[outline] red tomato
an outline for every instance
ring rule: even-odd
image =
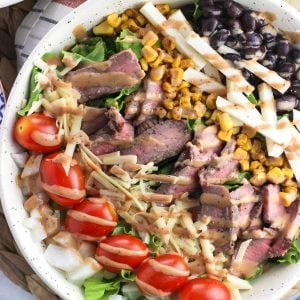
[[[121,234],[119,235],[111,236],[101,241],[96,251],[96,258],[103,268],[111,272],[117,273],[123,269],[130,270],[134,270],[149,256],[149,252],[147,247],[139,238],[126,234]]]
[[[137,273],[136,279],[136,283],[143,294],[150,296],[166,296],[172,293],[183,285],[186,281],[189,274],[189,269],[183,258],[177,254],[164,254],[148,260],[141,265]]]
[[[86,198],[79,204],[70,209],[67,214],[65,221],[65,227],[69,232],[79,234],[83,240],[91,240],[89,241],[98,240],[102,237],[105,236],[111,232],[117,224],[118,220],[118,216],[112,204],[103,198]]]
[[[228,288],[222,282],[215,279],[209,278],[197,278],[187,282],[178,292],[178,300],[230,300],[231,298],[230,292]]]
[[[40,171],[41,179],[43,187],[51,199],[60,205],[65,206],[73,206],[77,204],[84,198],[85,194],[85,177],[76,160],[73,159],[68,175],[66,173],[60,161],[59,156],[60,154],[63,160],[63,152],[56,152],[45,157],[42,161],[40,167]]]
[[[56,123],[56,119],[45,115],[42,113],[33,113],[33,114],[19,118],[15,124],[14,133],[15,138],[21,146],[31,151],[38,152],[47,153],[52,152],[57,150],[61,147],[63,143],[63,139],[58,139],[57,132],[58,134],[58,128]]]

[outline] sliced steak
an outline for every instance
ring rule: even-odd
[[[167,158],[172,157],[177,155],[181,152],[185,144],[192,138],[186,127],[185,122],[172,120],[168,120],[166,121],[161,121],[154,126],[148,129],[141,134],[137,136],[135,140],[131,145],[122,147],[120,152],[123,154],[132,154],[137,155],[138,159],[138,163],[146,164],[150,162],[159,163]]]
[[[268,257],[268,253],[270,249],[271,239],[253,239],[247,248],[242,260],[237,260],[237,255],[239,251],[241,244],[236,247],[235,254],[232,261],[231,270],[230,268],[231,273],[237,276],[242,276],[248,278],[255,275],[258,266]]]
[[[289,249],[293,240],[297,235],[298,230],[300,225],[300,201],[298,200],[294,202],[287,208],[288,218],[285,227],[282,231],[278,238],[272,246],[269,252],[269,256],[272,257],[279,257],[285,255]]]
[[[85,106],[85,114],[83,118],[82,129],[87,135],[91,135],[93,134],[101,128],[105,126],[108,121],[107,114],[106,116],[107,109],[105,108],[97,108]]]
[[[157,117],[153,116],[151,117],[150,118],[146,120],[142,123],[136,128],[136,134],[139,135],[143,133],[152,127],[158,124],[159,123],[159,119]]]
[[[285,217],[286,211],[285,207],[281,204],[279,196],[279,186],[270,184],[263,188],[263,197],[264,201],[263,218],[265,223],[271,224],[272,227],[280,227],[282,226],[281,222],[278,222],[283,218]]]
[[[110,108],[106,113],[106,116],[108,121],[104,127],[98,130],[95,134],[91,136],[92,143],[89,145],[91,151],[96,155],[100,155],[113,152],[118,150],[122,145],[128,144],[132,142],[134,137],[134,129],[132,125],[124,119],[120,113],[114,108]]]
[[[257,195],[255,194],[255,190],[253,186],[247,182],[247,179],[245,183],[246,184],[244,184],[235,190],[230,193],[231,202],[237,204],[255,203],[259,201],[259,199]]]
[[[261,229],[263,224],[262,220],[263,208],[263,203],[264,202],[260,201],[256,203],[251,211],[250,216],[250,224],[248,228],[248,231],[257,230],[257,229]]]
[[[89,100],[99,98],[99,97],[117,92],[124,88],[126,88],[138,84],[144,78],[145,74],[139,64],[137,57],[131,49],[128,49],[120,52],[110,57],[108,61],[93,64],[79,69],[75,71],[70,72],[67,79],[71,83],[73,88],[77,89],[81,95],[80,102],[84,103]]]
[[[125,102],[124,114],[124,118],[128,120],[131,120],[137,117],[140,113],[142,105],[145,99],[145,95],[144,91],[139,91],[126,97]]]

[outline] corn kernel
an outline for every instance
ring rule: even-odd
[[[182,96],[179,101],[179,106],[182,108],[191,108],[191,104],[190,99],[191,101],[190,97],[186,96]]]
[[[105,21],[100,24],[94,27],[93,29],[93,33],[96,35],[107,35],[105,36],[113,35],[114,33],[114,28],[110,25],[109,25],[107,21]]]
[[[171,85],[169,82],[164,82],[163,85],[163,89],[164,91],[169,93],[176,92],[176,88],[172,86]]]
[[[260,141],[256,139],[254,139],[252,145],[251,153],[257,153],[261,151],[262,147],[262,145]]]
[[[250,171],[254,172],[256,170],[262,167],[262,163],[261,163],[258,161],[252,161],[250,165]]]
[[[257,186],[261,186],[266,183],[267,179],[267,177],[266,173],[262,172],[258,172],[256,173],[250,178],[250,182],[254,185]]]
[[[241,169],[243,171],[249,171],[250,167],[250,165],[249,160],[242,160],[238,163],[240,163]]]
[[[176,92],[173,92],[169,93],[165,93],[165,96],[170,99],[175,99],[177,95],[177,93]]]
[[[142,44],[145,45],[151,46],[151,47],[155,45],[157,42],[159,38],[158,38],[157,34],[152,31],[148,31],[145,35],[142,40]]]
[[[121,29],[129,29],[133,31],[135,31],[139,29],[139,27],[135,21],[136,20],[130,19],[128,19],[128,20],[123,23],[122,22]]]
[[[177,120],[181,120],[182,114],[182,108],[178,107],[175,107],[174,109],[173,107],[172,114],[173,119]]]
[[[284,206],[288,207],[293,202],[297,199],[298,190],[297,187],[285,187],[283,190],[283,192],[280,192],[279,195],[280,199]]]
[[[256,134],[256,130],[254,128],[244,125],[243,128],[242,133],[246,134],[249,138],[253,138]]]
[[[157,59],[154,61],[150,63],[150,66],[153,68],[155,68],[159,66],[163,61],[164,54],[161,50],[161,49],[158,48],[156,51],[157,51],[158,55]]]
[[[196,93],[202,94],[201,89],[200,88],[196,86],[192,86],[191,88],[191,92]]]
[[[167,15],[171,10],[170,6],[166,4],[160,4],[156,5],[156,7],[163,15]]]
[[[121,23],[121,19],[118,15],[117,13],[114,13],[110,14],[107,18],[107,23],[114,28],[118,28],[119,27]]]
[[[139,24],[139,25],[144,26],[147,22],[146,18],[141,14],[139,12],[138,14],[135,19],[136,19]]]
[[[170,54],[166,53],[164,53],[163,62],[170,64],[172,64],[174,60],[174,59]]]
[[[155,113],[159,118],[163,118],[166,117],[167,113],[166,109],[165,109],[162,107],[158,107],[155,109]]]
[[[208,109],[216,109],[216,96],[214,94],[210,94],[207,98],[206,101],[206,105]]]
[[[131,9],[127,9],[125,12],[126,15],[130,18],[136,18],[138,14],[139,14],[137,10],[135,9],[129,8]]]
[[[163,106],[168,110],[172,110],[174,107],[174,102],[170,99],[167,99],[163,100]]]
[[[285,180],[285,182],[281,185],[288,187],[297,187],[298,185],[296,181],[295,183],[295,181],[291,179],[289,179]]]
[[[269,181],[275,184],[280,184],[284,182],[285,181],[285,177],[283,173],[280,168],[276,167],[272,169],[267,173],[267,177],[268,181]]]
[[[140,61],[139,61],[142,68],[145,72],[148,71],[149,67],[147,61],[143,58],[141,58]]]
[[[220,114],[222,114],[222,112],[218,110],[214,110],[211,115],[210,118],[212,121],[216,122],[218,119]]]
[[[248,138],[246,134],[242,133],[243,134],[239,134],[237,140],[237,144],[238,146],[242,146],[246,144],[248,140]]]
[[[229,142],[232,136],[232,129],[228,131],[224,131],[220,130],[218,133],[218,138],[223,141],[228,142]]]
[[[207,119],[211,119],[210,118],[213,112],[212,110],[206,110],[205,115],[204,113],[204,117]]]
[[[235,159],[240,161],[243,160],[249,160],[249,156],[248,152],[240,148],[237,148],[234,153],[234,157]]]
[[[186,69],[190,67],[193,68],[195,67],[195,65],[192,59],[188,58],[184,59],[182,59],[181,62],[180,67],[184,69]]]
[[[179,54],[177,55],[175,56],[177,57],[175,57],[173,62],[172,65],[173,68],[179,68],[181,63],[182,56]]]
[[[218,120],[219,118],[219,121],[220,127],[222,131],[228,131],[232,129],[233,127],[233,122],[230,116],[226,113],[222,113],[221,115],[220,113]]]
[[[147,45],[142,48],[142,54],[145,59],[148,63],[155,61],[158,56],[158,53],[151,47]]]
[[[168,51],[172,51],[174,50],[176,46],[176,42],[175,38],[174,38],[170,36],[167,36],[162,39],[162,45],[164,49]]]
[[[193,102],[196,102],[201,101],[202,95],[201,93],[192,93],[191,98]]]
[[[197,102],[194,106],[193,108],[198,118],[202,118],[205,115],[206,111],[206,107],[203,103],[199,102]]]
[[[290,168],[282,168],[282,171],[286,178],[287,179],[292,179],[294,175],[292,169]]]
[[[251,150],[250,154],[251,152],[251,157],[253,160],[257,160],[261,162],[262,163],[264,163],[266,160],[265,152],[262,150],[258,152],[252,152]]]
[[[181,83],[183,79],[183,73],[184,73],[183,69],[179,68],[173,68],[169,69],[169,70],[171,85],[174,86],[179,86]]]
[[[181,89],[180,90],[181,95],[186,96],[190,96],[191,97],[189,88],[186,87]]]
[[[167,119],[172,119],[172,111],[168,111],[167,115],[166,116]]]
[[[182,81],[178,88],[180,90],[184,89],[185,88],[189,88],[190,87],[190,83],[186,81]]]
[[[279,156],[281,157],[268,157],[265,162],[265,165],[271,167],[281,167],[283,164],[283,156]]]
[[[159,66],[155,68],[151,69],[150,74],[150,78],[154,81],[158,81],[162,80],[163,77],[165,73],[166,69],[164,65],[160,65],[162,66]]]
[[[123,23],[127,21],[128,20],[128,16],[124,13],[123,13],[120,18],[121,18],[121,23]]]
[[[240,127],[234,127],[233,130],[233,135],[235,135],[239,133],[240,133]],[[244,148],[244,150],[245,150],[245,149]]]

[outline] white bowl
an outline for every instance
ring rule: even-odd
[[[84,298],[81,288],[72,284],[66,280],[63,274],[49,265],[43,257],[43,248],[41,244],[33,243],[29,232],[22,224],[24,219],[27,215],[23,207],[23,197],[15,179],[19,171],[11,157],[11,153],[16,153],[21,150],[12,137],[12,131],[16,116],[16,111],[20,107],[22,99],[26,96],[31,69],[34,60],[45,52],[61,50],[65,45],[69,45],[73,42],[72,31],[75,26],[82,23],[88,28],[92,28],[105,16],[114,11],[120,12],[135,5],[141,6],[145,1],[135,0],[100,0],[96,1],[90,0],[73,11],[53,28],[41,41],[32,53],[20,71],[10,95],[1,129],[0,141],[0,195],[5,215],[11,231],[21,252],[33,269],[41,278],[56,294],[65,299],[80,300]],[[254,283],[252,292],[243,293],[243,299],[278,299],[286,293],[300,278],[300,264],[288,266],[279,266],[266,273]],[[266,11],[275,13],[278,17],[275,24],[283,30],[295,31],[300,28],[300,19],[296,10],[279,0],[237,0],[242,4],[258,11]],[[151,1],[155,3],[161,2],[176,5],[186,4],[194,1],[174,0]]]

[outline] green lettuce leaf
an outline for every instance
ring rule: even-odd
[[[138,234],[136,230],[130,225],[126,223],[122,220],[120,220],[117,225],[112,232],[111,235],[127,234],[138,237]]]
[[[141,41],[134,33],[127,29],[124,29],[116,40],[116,48],[118,52],[123,51],[121,50],[131,49],[136,55],[139,60],[142,56],[141,51],[142,49],[142,45]]]
[[[202,12],[200,7],[198,3],[197,2],[193,5],[195,5],[195,7],[193,15],[193,19],[194,21],[198,21],[202,16]]]
[[[258,101],[253,93],[252,93],[247,96],[247,97],[249,101],[250,102],[255,105],[259,104],[258,103]]]
[[[93,278],[86,279],[83,285],[84,287],[85,300],[108,300],[110,295],[118,294],[118,293],[120,289],[120,282],[121,281],[117,280],[110,282],[102,282],[97,279]]]
[[[258,266],[258,267],[255,274],[250,277],[246,278],[246,280],[251,281],[249,282],[253,281],[259,277],[264,273],[264,270],[262,266]]]
[[[162,245],[162,241],[156,236],[151,234],[150,237],[149,247],[151,251],[152,252],[156,252],[160,249]]]
[[[200,119],[193,120],[189,119],[188,121],[187,119],[187,127],[190,132],[192,132],[196,129],[197,129],[198,126],[204,124],[202,120]]]
[[[300,261],[300,240],[298,239],[297,239],[293,241],[289,250],[284,256],[280,257],[279,256],[276,260],[277,263],[291,264],[294,264]]]
[[[35,101],[38,101],[42,92],[42,89],[38,83],[37,79],[36,78],[39,73],[41,73],[39,69],[37,67],[33,67],[30,79],[29,88],[29,97],[27,102],[25,106],[21,108],[18,112],[18,115],[23,116],[29,111],[32,105]]]
[[[129,281],[134,282],[135,280],[135,276],[133,272],[128,270],[121,270],[120,274],[121,278],[127,281]]]
[[[238,178],[236,179],[225,182],[224,186],[226,186],[230,192],[240,187],[241,183],[241,182],[244,178],[249,179],[251,176],[250,172],[246,171],[242,172],[240,172]]]

